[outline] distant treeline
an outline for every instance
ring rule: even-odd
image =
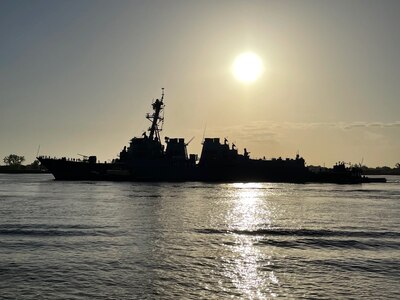
[[[22,156],[20,156],[15,154],[11,154],[7,156],[3,159],[3,160],[6,165],[0,166],[0,173],[46,173],[47,171],[40,163],[37,159],[33,163],[26,165],[22,165],[22,163],[26,159]]]
[[[387,166],[373,168],[365,166],[355,165],[349,166],[352,167],[356,167],[361,169],[363,175],[400,175],[400,164],[398,163],[395,168],[391,168]],[[328,168],[319,166],[309,166],[308,168],[313,171],[317,172],[325,170],[329,169]]]
[[[400,167],[392,168],[385,166],[381,167],[371,168],[364,166],[361,167],[363,174],[368,175],[400,175]]]
[[[41,166],[24,165],[21,165],[17,166],[0,166],[0,173],[9,173],[13,174],[22,173],[48,173],[47,169]]]
[[[33,169],[26,167],[28,168],[14,168],[7,166],[0,166],[0,173],[14,174],[29,173],[49,173],[48,170],[44,169]]]

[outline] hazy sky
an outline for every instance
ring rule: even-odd
[[[0,5],[0,159],[11,153],[22,155],[32,162],[40,144],[40,154],[76,157],[78,153],[98,156],[102,161],[114,158],[133,136],[139,136],[150,124],[144,117],[153,99],[160,97],[161,87],[165,87],[165,123],[163,136],[195,138],[189,146],[189,152],[199,153],[205,125],[207,136],[226,137],[237,145],[241,153],[246,146],[252,157],[294,156],[298,150],[308,164],[331,164],[340,160],[356,163],[363,161],[369,166],[388,165],[393,167],[400,157],[400,1],[299,1],[158,1],[58,0],[39,1],[1,0]],[[246,85],[234,78],[231,69],[234,58],[244,51],[254,51],[264,62],[265,72],[255,83]]]

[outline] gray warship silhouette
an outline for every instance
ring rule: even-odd
[[[187,147],[184,138],[165,138],[166,148],[161,142],[160,134],[164,120],[164,89],[162,89],[162,95],[160,99],[156,99],[152,104],[153,113],[145,115],[152,125],[141,137],[132,138],[128,147],[124,147],[119,156],[110,163],[99,163],[96,156],[84,156],[83,159],[52,158],[45,156],[40,156],[36,158],[52,173],[56,180],[80,180],[137,181],[168,182],[191,181],[214,182],[273,182],[304,183],[311,182],[351,184],[369,182],[384,181],[384,179],[369,178],[362,176],[359,168],[348,168],[343,164],[339,164],[330,169],[325,169],[318,172],[312,171],[305,165],[305,160],[297,154],[294,159],[252,159],[245,147],[243,154],[239,154],[234,143],[230,146],[226,138],[222,144],[219,138],[205,138],[202,143],[202,148],[200,160],[196,154],[187,155]]]

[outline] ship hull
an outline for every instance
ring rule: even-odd
[[[284,182],[303,183],[307,181],[307,171],[294,168],[288,168],[276,166],[270,168],[260,165],[260,166],[250,163],[238,165],[222,165],[210,166],[186,165],[177,165],[173,163],[164,161],[158,164],[142,163],[135,165],[114,164],[99,163],[91,164],[87,162],[48,158],[42,158],[38,157],[39,161],[52,173],[56,180],[91,180],[96,181],[100,180],[119,181],[192,181],[215,182]]]

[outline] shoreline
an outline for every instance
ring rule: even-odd
[[[38,170],[32,169],[28,170],[18,169],[0,169],[0,174],[50,174],[50,172],[46,170]]]

